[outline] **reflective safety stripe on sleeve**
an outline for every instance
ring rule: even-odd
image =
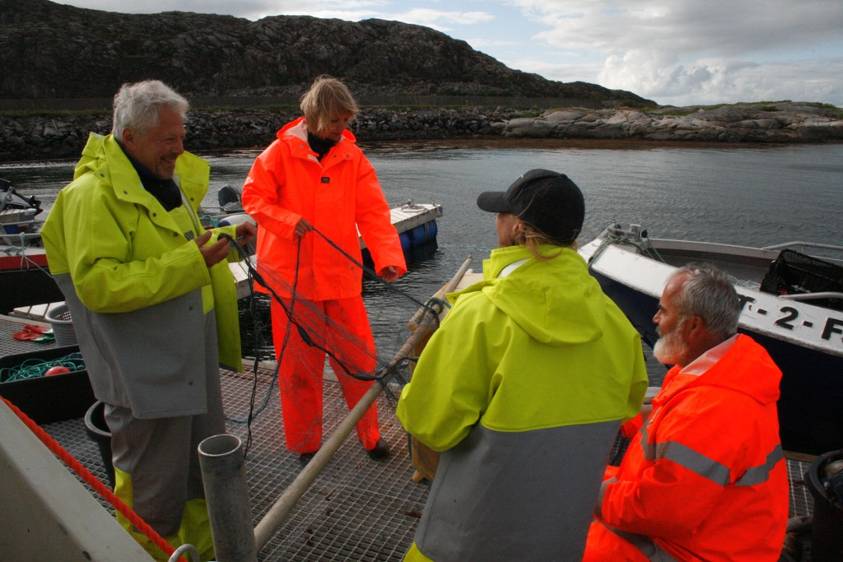
[[[641,444],[643,451],[643,455],[646,460],[651,461],[655,460],[656,450],[655,445],[649,443],[648,441],[647,428],[646,424],[641,427]]]
[[[778,444],[768,456],[764,464],[748,469],[741,478],[737,479],[736,486],[752,486],[760,484],[766,481],[778,462],[783,460],[784,457],[782,447]]]
[[[663,459],[669,460],[721,486],[725,486],[731,483],[730,468],[677,441],[670,441],[659,443],[648,443],[646,425],[641,430],[642,435],[641,443],[645,459],[652,461]],[[753,486],[766,482],[777,463],[783,459],[783,451],[778,443],[767,456],[763,464],[749,468],[734,484],[738,486]]]
[[[693,472],[722,486],[726,486],[730,481],[730,472],[728,467],[676,441],[660,443],[656,444],[656,458],[669,460]]]
[[[624,540],[630,543],[652,562],[678,562],[677,559],[662,549],[647,536],[622,531],[614,528],[607,525],[606,527]]]

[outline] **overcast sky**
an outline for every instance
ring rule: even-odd
[[[148,0],[130,3],[123,0],[64,0],[60,3],[89,8],[135,13],[150,13],[173,10],[228,14],[254,20],[270,15],[307,15],[356,21],[375,17],[429,26],[469,43],[473,48],[488,54],[512,68],[540,74],[546,78],[568,82],[579,80],[630,91],[663,104],[683,105],[784,99],[827,102],[843,107],[843,0],[450,0],[419,2],[412,0]]]

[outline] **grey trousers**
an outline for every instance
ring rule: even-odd
[[[198,444],[207,437],[225,432],[225,428],[218,368],[216,338],[213,334],[206,364],[207,412],[201,415],[152,419],[134,418],[130,409],[106,404],[105,419],[111,432],[112,462],[115,467],[130,475],[133,489],[133,509],[162,536],[173,535],[179,528],[185,503],[189,500],[204,497],[197,450]]]

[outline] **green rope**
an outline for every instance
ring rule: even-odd
[[[75,352],[63,357],[52,360],[46,360],[34,358],[24,360],[23,362],[16,366],[0,368],[0,383],[5,383],[38,378],[43,376],[49,369],[59,366],[66,367],[72,372],[79,371],[83,371],[85,366],[80,352]]]

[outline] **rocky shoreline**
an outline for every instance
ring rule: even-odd
[[[843,110],[824,104],[777,102],[692,108],[664,107],[652,110],[567,108],[543,111],[476,107],[408,109],[365,108],[358,117],[352,128],[361,142],[466,139],[581,139],[737,143],[794,143],[843,141]],[[20,161],[38,159],[73,158],[79,155],[89,132],[108,133],[111,125],[109,113],[87,113],[56,115],[0,115],[0,161]],[[187,144],[193,151],[226,150],[266,146],[273,139],[277,129],[296,116],[296,112],[265,109],[241,110],[197,110],[190,113]]]

